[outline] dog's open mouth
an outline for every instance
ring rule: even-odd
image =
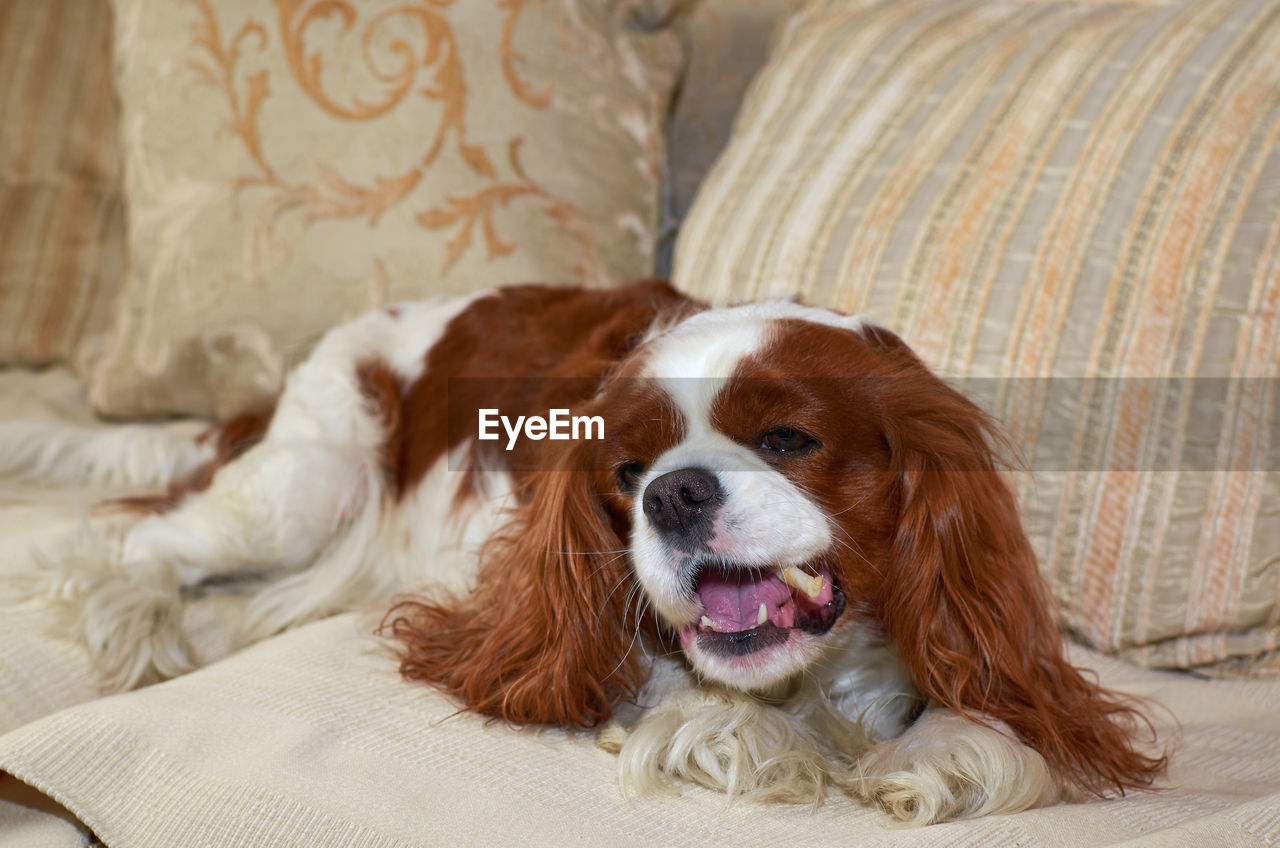
[[[696,637],[698,647],[707,652],[727,657],[745,656],[788,641],[795,632],[818,636],[830,630],[845,608],[845,597],[830,573],[818,566],[790,567],[783,569],[742,568],[731,565],[709,564],[698,569],[694,576],[694,591],[702,605],[703,613],[699,622],[684,629],[683,637]]]

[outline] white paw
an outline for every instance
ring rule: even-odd
[[[619,752],[619,776],[624,795],[667,792],[684,780],[739,798],[760,801],[818,805],[824,800],[828,787],[845,775],[848,746],[866,737],[860,728],[846,721],[836,734],[825,714],[821,718],[762,702],[749,695],[720,689],[700,688],[668,698],[642,714],[629,728],[620,723],[608,723],[597,736],[597,746]]]
[[[99,675],[99,687],[106,693],[123,691],[190,671],[196,665],[183,628],[184,606],[174,576],[156,569],[126,569],[121,562],[119,539],[109,532],[87,528],[36,554],[38,569],[32,576],[30,595],[48,604],[56,627],[83,645]]]
[[[856,798],[879,807],[900,823],[914,826],[999,813],[1011,813],[1054,802],[1062,796],[1061,786],[1042,756],[1005,732],[978,724],[946,710],[931,710],[902,736],[878,746],[857,761],[851,774],[842,784]]]
[[[922,825],[969,817],[982,805],[983,789],[970,783],[957,767],[939,768],[931,763],[910,763],[905,769],[882,774],[869,774],[857,769],[846,785],[854,796],[867,803],[876,805],[898,822],[909,825]]]

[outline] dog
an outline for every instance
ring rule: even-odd
[[[1069,663],[1013,494],[999,472],[999,435],[985,413],[935,376],[899,337],[866,319],[784,301],[711,308],[656,280],[602,290],[531,285],[380,309],[330,331],[288,378],[274,409],[228,421],[197,440],[165,440],[147,428],[106,436],[10,426],[0,431],[0,467],[42,477],[170,483],[165,495],[124,501],[125,518],[46,563],[59,599],[112,691],[174,676],[209,660],[192,648],[186,612],[203,596],[231,592],[247,599],[228,650],[337,611],[383,603],[382,633],[398,648],[402,677],[435,685],[475,712],[513,723],[595,727],[599,745],[617,753],[624,792],[652,792],[686,781],[758,799],[817,803],[834,785],[912,825],[1004,812],[1149,786],[1167,762],[1146,737],[1152,725],[1140,706],[1104,689]]]

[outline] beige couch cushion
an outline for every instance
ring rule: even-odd
[[[969,384],[1007,427],[1035,473],[1019,480],[1028,528],[1072,628],[1095,646],[1151,665],[1193,667],[1276,648],[1280,635],[1280,396],[1280,7],[1256,0],[1192,0],[1168,5],[968,2],[816,3],[794,23],[749,95],[728,148],[701,189],[678,242],[674,278],[690,293],[720,301],[797,294],[814,303],[863,312],[901,334],[944,376],[985,379]]]
[[[674,35],[634,29],[629,0],[554,0],[536,3],[262,2],[257,0],[117,0],[118,88],[123,101],[131,268],[107,348],[92,370],[91,397],[98,410],[116,415],[186,412],[226,415],[260,404],[274,393],[287,369],[328,326],[378,304],[533,280],[604,285],[651,274],[662,147],[661,122],[680,56]]]
[[[81,340],[103,330],[124,272],[124,217],[117,129],[117,109],[111,83],[111,15],[107,0],[4,0],[0,5],[0,201],[0,362],[44,363],[70,358]]]

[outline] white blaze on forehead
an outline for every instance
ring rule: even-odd
[[[771,325],[780,320],[801,320],[860,332],[866,321],[860,316],[849,316],[788,301],[769,301],[739,306],[710,309],[692,316],[648,341],[647,374],[659,381],[684,415],[691,432],[709,430],[711,406],[717,393],[744,358],[759,352],[771,339]]]
[[[688,319],[651,343],[647,359],[647,375],[657,380],[682,413],[690,431],[704,432],[709,428],[711,408],[715,395],[737,368],[741,361],[762,348],[766,341],[766,321],[748,321],[732,322]],[[721,311],[715,310],[694,317],[717,316]]]

